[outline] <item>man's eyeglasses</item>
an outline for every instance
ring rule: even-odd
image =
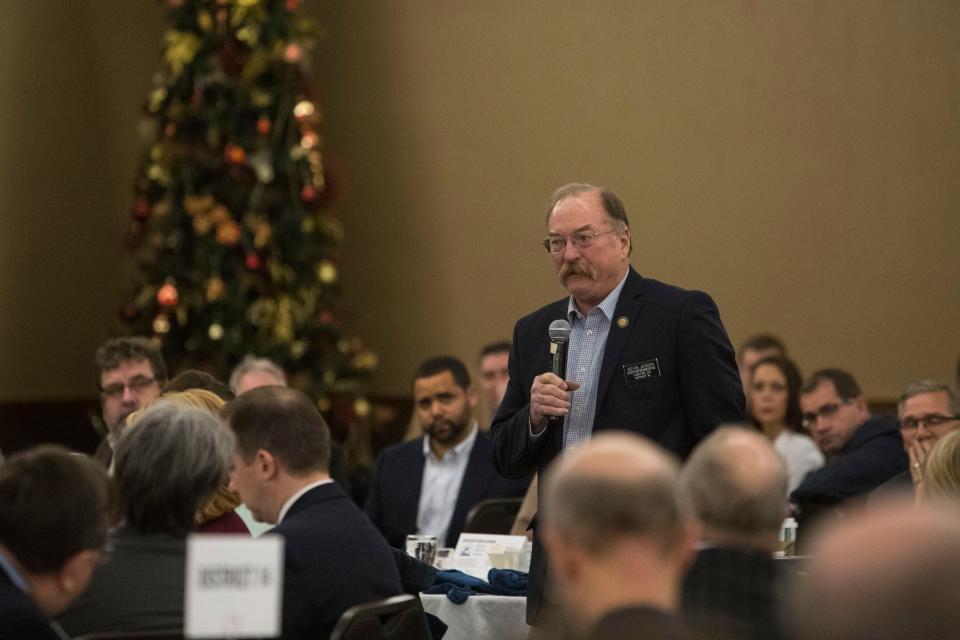
[[[104,397],[113,399],[121,397],[126,387],[135,393],[139,394],[157,382],[154,377],[136,376],[126,383],[116,383],[100,388],[101,393]]]
[[[847,398],[838,403],[829,403],[822,406],[815,412],[811,413],[803,413],[801,416],[801,425],[806,429],[811,429],[816,423],[819,417],[827,418],[832,416],[837,413],[842,406],[848,405],[854,401],[854,398]]]
[[[919,418],[909,417],[903,419],[899,421],[900,429],[906,431],[912,431],[917,429],[921,424],[928,428],[934,428],[951,421],[960,419],[960,416],[947,416],[934,414],[925,416]]]
[[[568,240],[578,250],[582,250],[590,246],[597,237],[611,233],[616,233],[615,229],[597,233],[580,233],[574,234],[568,237],[562,236],[550,236],[542,241],[542,245],[546,251],[554,255],[562,254],[565,251]]]

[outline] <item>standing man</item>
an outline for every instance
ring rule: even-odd
[[[160,395],[162,386],[167,380],[167,370],[161,353],[148,339],[141,337],[121,337],[107,340],[96,350],[95,361],[102,406],[102,417],[108,431],[93,457],[108,467],[112,460],[114,446],[124,426],[128,415],[152,402]]]
[[[547,209],[547,237],[543,243],[569,296],[520,319],[515,326],[509,369],[510,379],[503,402],[492,425],[495,465],[504,476],[519,477],[544,468],[564,449],[575,445],[604,429],[625,429],[646,436],[682,459],[718,423],[744,421],[744,397],[732,347],[712,298],[703,292],[689,291],[640,276],[628,263],[632,246],[628,218],[619,197],[605,188],[573,183],[556,190]],[[551,374],[549,324],[562,318],[572,325],[565,380]],[[532,624],[537,620],[547,569],[543,548],[535,534],[526,619]],[[561,416],[563,424],[548,427],[549,416]]]
[[[438,356],[425,360],[414,373],[415,414],[425,434],[422,438],[386,448],[378,458],[366,504],[366,513],[394,547],[403,548],[406,534],[435,534],[442,546],[454,547],[465,525],[467,515],[473,506],[485,499],[523,496],[530,478],[507,480],[498,475],[491,462],[491,444],[488,434],[480,433],[471,413],[478,400],[466,367],[460,360],[449,356]]]

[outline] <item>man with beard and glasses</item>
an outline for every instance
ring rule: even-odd
[[[488,435],[479,431],[471,412],[477,404],[477,393],[471,382],[467,367],[458,359],[447,355],[426,359],[416,370],[413,383],[416,415],[425,435],[420,439],[392,446],[384,450],[378,458],[366,504],[366,513],[392,545],[402,549],[407,534],[434,534],[442,546],[455,546],[470,509],[480,501],[491,498],[523,496],[529,481],[529,475],[519,480],[506,480],[496,473],[491,460],[491,443]]]

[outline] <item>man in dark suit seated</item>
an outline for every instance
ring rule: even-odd
[[[872,417],[860,388],[853,376],[844,370],[831,368],[816,371],[802,387],[800,400],[803,425],[827,458],[827,465],[808,474],[801,484],[790,494],[790,501],[799,507],[800,528],[798,541],[802,541],[804,533],[812,522],[840,507],[845,501],[868,493],[908,468],[908,460],[897,425],[885,419]]]
[[[677,615],[681,576],[692,555],[696,529],[677,495],[678,464],[675,458],[649,440],[621,431],[601,434],[559,459],[544,475],[541,494],[543,538],[551,557],[553,577],[571,624],[564,629],[563,637],[591,640],[643,639],[648,640],[678,640],[689,636]]]
[[[694,450],[680,474],[679,494],[692,508],[702,526],[697,559],[684,578],[682,613],[687,622],[703,636],[723,640],[776,640],[783,637],[780,619],[780,587],[772,554],[778,548],[778,533],[787,510],[788,475],[783,462],[766,437],[755,431],[737,427],[723,427],[712,433]]]
[[[425,434],[423,438],[386,448],[378,458],[366,505],[366,513],[394,547],[403,547],[406,534],[435,534],[442,546],[455,547],[470,508],[485,499],[524,496],[530,477],[510,481],[500,476],[493,467],[490,436],[480,432],[472,414],[477,402],[477,394],[464,363],[451,356],[437,356],[424,361],[414,373],[414,390],[415,412]]]
[[[12,457],[0,467],[0,639],[60,640],[63,636],[51,626],[49,619],[60,612],[86,588],[105,542],[115,505],[115,494],[104,469],[92,460],[71,454],[57,447],[44,446]]]
[[[350,498],[332,481],[329,474],[330,432],[314,403],[297,390],[272,386],[250,390],[225,406],[224,417],[238,440],[230,479],[231,489],[236,490],[257,520],[278,524],[273,531],[285,538],[284,585],[282,615],[283,639],[290,640],[327,638],[345,609],[403,593],[392,549]]]

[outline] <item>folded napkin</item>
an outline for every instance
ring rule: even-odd
[[[490,583],[456,570],[437,571],[435,584],[422,592],[429,594],[446,594],[449,600],[457,604],[463,604],[471,595],[484,594],[508,596],[521,596],[526,595],[527,574],[519,571],[492,569],[488,575]]]

